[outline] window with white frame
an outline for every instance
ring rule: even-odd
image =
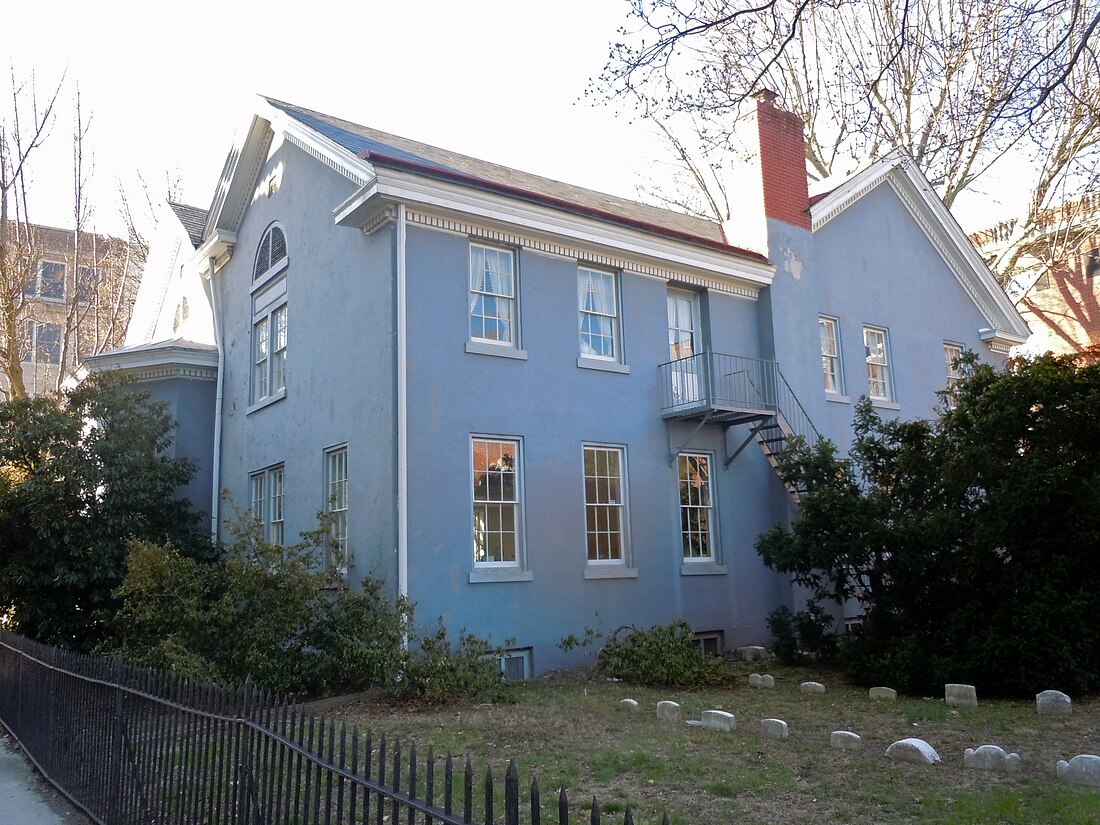
[[[22,362],[38,365],[59,365],[61,361],[61,350],[62,328],[59,324],[41,323],[29,320],[24,322],[22,333]]]
[[[624,564],[626,559],[626,510],[624,482],[625,472],[625,456],[623,448],[597,445],[585,445],[583,449],[587,558],[588,564]]]
[[[249,475],[250,489],[250,506],[253,517],[262,528],[262,535],[265,540],[276,545],[284,545],[283,511],[284,467],[280,464]]]
[[[471,441],[472,467],[473,557],[476,566],[518,566],[520,561],[520,444],[519,440],[473,437]]]
[[[324,483],[325,495],[324,508],[328,526],[326,542],[326,563],[330,569],[334,567],[342,573],[347,572],[348,504],[348,456],[346,444],[326,450],[324,456]]]
[[[945,402],[949,409],[954,408],[954,395],[957,384],[963,377],[962,366],[960,362],[963,352],[963,347],[959,344],[944,342],[944,356],[947,380]]]
[[[284,391],[286,386],[287,338],[287,305],[283,304],[258,318],[253,324],[252,347],[252,403],[257,403],[278,395]]]
[[[268,272],[276,270],[286,263],[287,255],[287,248],[285,234],[279,226],[271,226],[266,230],[258,248],[253,273],[253,281],[261,281]]]
[[[837,319],[826,316],[819,316],[819,329],[822,365],[825,391],[831,393],[843,395],[843,382],[841,366],[839,339],[839,325]]]
[[[620,320],[616,273],[580,267],[578,271],[578,290],[580,349],[581,356],[612,361],[621,361]]]
[[[62,262],[43,260],[39,260],[34,274],[25,286],[24,294],[29,297],[35,297],[49,301],[64,301],[66,288],[66,264]]]
[[[710,472],[711,468],[711,458],[708,454],[680,453],[677,458],[683,560],[687,562],[714,562],[714,502]]]
[[[515,260],[514,253],[510,250],[471,244],[470,249],[469,306],[469,335],[471,340],[518,347],[516,322],[517,314]]]
[[[872,400],[887,401],[893,401],[893,388],[891,378],[889,358],[888,333],[887,329],[865,326],[863,331],[866,357],[869,396]]]

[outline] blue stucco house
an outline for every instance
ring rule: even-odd
[[[212,443],[205,494],[215,531],[220,530],[218,489],[254,510],[270,539],[282,542],[315,525],[320,509],[332,513],[334,543],[348,552],[331,557],[352,583],[373,574],[416,603],[418,619],[508,642],[510,673],[527,675],[582,661],[556,645],[566,634],[686,619],[715,649],[767,641],[767,613],[793,600],[789,581],[763,567],[752,546],[759,533],[794,516],[798,504],[773,471],[773,456],[789,432],[819,433],[847,446],[854,400],[865,394],[890,415],[930,416],[951,377],[950,357],[966,347],[995,362],[1029,334],[1027,328],[919,170],[899,151],[810,202],[800,122],[762,93],[750,124],[757,138],[764,241],[751,249],[732,244],[732,228],[477,160],[262,97],[227,162],[186,270],[208,297],[211,338],[192,347],[204,380],[148,368],[157,341],[137,342],[96,362],[102,370],[140,358],[147,375],[177,380],[170,393],[186,443]],[[167,358],[187,355],[179,345],[162,347]]]

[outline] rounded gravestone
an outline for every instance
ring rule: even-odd
[[[680,721],[681,706],[676,702],[664,700],[657,703],[657,718],[661,720],[672,721]]]
[[[1072,758],[1069,762],[1059,761],[1056,766],[1058,777],[1066,782],[1100,788],[1100,756],[1094,755],[1079,755]]]
[[[907,738],[893,743],[887,748],[885,755],[891,760],[923,765],[930,765],[941,764],[941,760],[937,752],[926,741],[916,738]]]
[[[858,734],[848,731],[839,730],[831,732],[830,739],[830,746],[835,749],[846,750],[857,750],[861,748],[862,744],[861,738]]]
[[[782,720],[773,718],[766,718],[761,721],[761,732],[764,737],[770,739],[782,739],[788,737],[788,726],[786,722]]]
[[[821,683],[813,681],[808,681],[801,683],[800,688],[802,693],[820,695],[826,692],[825,686]]]
[[[1046,690],[1036,695],[1036,709],[1038,714],[1045,715],[1063,716],[1072,714],[1072,700],[1068,695],[1056,690]]]
[[[1017,753],[1007,753],[1002,747],[986,744],[975,749],[969,748],[964,751],[964,768],[1005,772],[1014,770],[1018,767],[1020,759]]]

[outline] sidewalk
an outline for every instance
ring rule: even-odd
[[[38,776],[18,748],[5,733],[0,733],[0,820],[5,825],[88,825],[89,821],[47,783]]]

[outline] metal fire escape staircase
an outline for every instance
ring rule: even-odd
[[[753,440],[758,444],[771,466],[778,472],[778,457],[792,435],[799,435],[812,445],[820,435],[774,361],[709,352],[705,352],[659,365],[663,389],[662,416],[665,420],[696,421],[697,426],[685,443],[690,441],[703,426],[710,424],[722,426],[727,442],[726,468]],[[736,449],[728,451],[728,429],[739,425],[748,425],[747,435]],[[789,494],[797,503],[801,491],[787,484]]]

